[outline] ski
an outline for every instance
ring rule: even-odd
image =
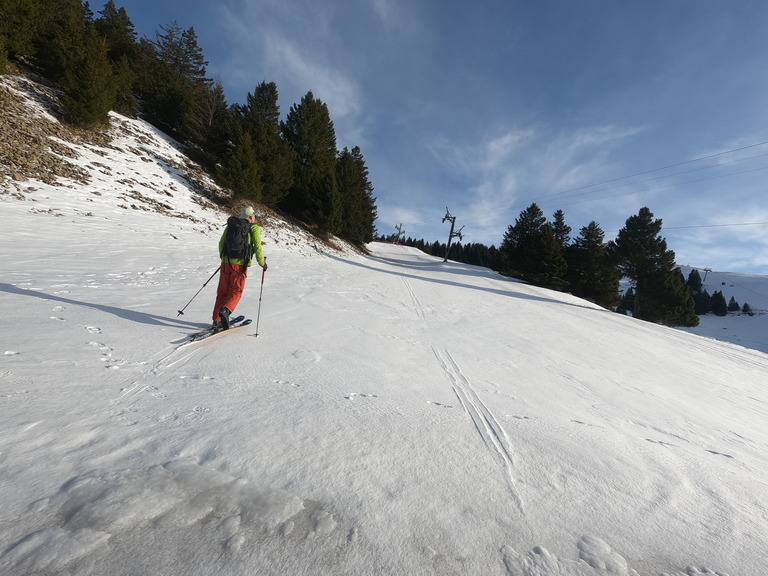
[[[210,339],[232,332],[249,325],[252,323],[252,319],[245,319],[235,324],[230,323],[230,329],[216,331],[190,341],[187,343],[192,343],[199,342]]]
[[[215,330],[212,328],[208,328],[202,331],[192,334],[187,342],[188,343],[203,340],[222,333],[250,324],[253,320],[247,319],[241,315],[230,319],[230,328],[227,330]]]

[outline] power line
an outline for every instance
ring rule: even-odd
[[[560,197],[577,192],[588,194],[588,189],[618,182],[639,176],[670,169],[762,146],[768,145],[768,141],[764,141],[727,150],[668,165],[594,183],[562,191],[540,196],[531,201],[539,202],[549,200],[554,201],[556,197]],[[647,192],[664,188],[675,187],[693,183],[740,175],[768,169],[768,167],[759,168],[675,183],[642,191]],[[516,206],[524,205],[528,200],[519,200],[501,207],[484,210],[474,214],[483,214],[511,210]],[[637,193],[641,191],[632,191],[620,194],[611,194],[604,196],[574,201],[572,197],[566,205],[570,205]],[[707,166],[683,172],[678,172],[665,177],[670,177],[706,169],[722,167],[720,166]],[[635,182],[627,183],[622,186],[636,185],[662,178],[658,177]],[[764,154],[732,161],[732,163],[755,159],[766,155]],[[597,192],[610,192],[612,188],[606,188]]]
[[[639,172],[629,175],[611,179],[601,182],[584,186],[561,192],[563,194],[618,181],[673,168],[733,153],[761,146],[768,144],[768,141],[761,142],[716,153],[703,156],[690,160],[679,162],[666,166]]]
[[[682,226],[670,227],[665,227],[664,230],[677,230],[681,229],[704,228],[731,227],[746,226],[764,225],[768,225],[768,222],[753,222],[749,223],[741,223],[721,224],[699,225]]]

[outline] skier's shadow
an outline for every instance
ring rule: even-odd
[[[77,306],[82,306],[96,309],[136,323],[152,325],[185,328],[199,328],[207,325],[162,316],[113,306],[80,301],[56,295],[47,294],[38,290],[31,290],[20,288],[14,285],[0,282],[0,291],[15,295],[38,298],[47,301],[55,301]]]

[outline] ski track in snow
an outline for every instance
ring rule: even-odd
[[[433,346],[433,351],[441,367],[452,382],[453,389],[461,405],[469,416],[487,448],[499,459],[504,469],[514,498],[521,512],[523,512],[523,502],[518,489],[513,451],[508,436],[499,422],[488,407],[480,398],[451,355],[446,349],[443,354]]]
[[[426,320],[426,315],[424,309],[422,305],[411,286],[405,277],[401,275],[401,279],[407,290],[414,305],[415,310],[420,320]]]

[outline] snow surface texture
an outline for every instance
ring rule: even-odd
[[[531,576],[758,575],[768,566],[768,414],[768,354],[705,337],[625,318],[570,296],[517,283],[480,268],[442,261],[400,246],[372,244],[370,256],[326,248],[279,221],[262,219],[269,269],[264,280],[258,338],[253,327],[203,343],[183,346],[189,334],[209,324],[215,292],[214,280],[179,317],[177,313],[217,267],[216,245],[225,216],[198,202],[174,165],[184,162],[172,144],[144,123],[115,116],[113,148],[80,147],[78,161],[93,173],[89,185],[3,181],[0,277],[0,352],[0,573],[9,575],[250,574],[469,574]],[[238,313],[257,318],[261,273],[252,271]],[[124,198],[140,186],[146,206],[156,199],[172,207],[163,214]],[[145,162],[131,152],[139,141],[153,152]],[[763,327],[750,340],[765,338],[765,315],[744,319]]]

